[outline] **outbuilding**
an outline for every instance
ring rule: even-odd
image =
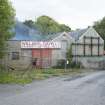
[[[77,30],[69,33],[69,35],[73,37],[75,41],[76,42],[72,43],[72,51],[73,59],[76,63],[80,62],[81,63],[83,67],[88,68],[103,68],[104,65],[102,65],[104,61],[105,57],[104,59],[104,40],[102,38],[96,31],[93,27],[90,27],[85,29],[79,30]]]
[[[4,60],[4,64],[9,65],[13,67],[27,68],[32,66],[38,68],[48,68],[53,67],[57,65],[59,61],[65,61],[67,60],[66,56],[67,50],[71,47],[72,47],[72,51],[73,61],[77,63],[80,62],[83,67],[88,68],[99,68],[104,66],[102,64],[104,60],[104,41],[101,37],[95,30],[93,27],[87,28],[85,29],[68,32],[54,33],[46,35],[43,35],[36,29],[29,28],[29,27],[18,21],[16,21],[16,25],[14,29],[15,34],[13,38],[11,38],[8,42],[7,54]]]
[[[15,67],[19,66],[20,67],[24,67],[22,68],[32,65],[38,68],[47,68],[51,67],[56,66],[58,61],[62,59],[65,60],[66,60],[66,55],[67,49],[73,42],[73,38],[68,34],[65,32],[60,33],[56,33],[45,35],[39,34],[41,33],[34,29],[31,29],[25,25],[20,22],[17,21],[16,23],[15,30],[15,36],[11,39],[8,42],[9,45],[8,50],[7,64]]]

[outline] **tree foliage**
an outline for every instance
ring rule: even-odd
[[[71,31],[71,28],[68,26],[64,24],[62,24],[60,25],[61,31],[63,31],[67,32]]]
[[[72,56],[72,44],[69,49],[67,51],[66,56],[68,64],[67,63],[67,68],[72,68],[73,67]]]
[[[11,38],[12,35],[12,31],[11,30],[14,23],[14,17],[15,15],[14,10],[10,2],[8,1],[10,0],[0,0],[0,58],[2,58],[4,54],[4,50],[6,46],[6,41],[10,38]]]
[[[31,28],[34,28],[35,26],[34,21],[30,20],[26,20],[22,23],[24,24]]]
[[[66,56],[68,61],[69,61],[69,65],[72,61],[72,45],[71,45],[67,52]]]
[[[67,26],[63,24],[62,25],[58,23],[54,20],[51,18],[47,16],[41,16],[39,17],[38,17],[36,22],[35,23],[35,24],[39,30],[40,32],[41,30],[42,34],[54,33],[66,31],[72,31],[70,30],[72,29]]]
[[[103,19],[94,23],[94,27],[96,31],[100,34],[103,39],[105,40],[105,16]]]

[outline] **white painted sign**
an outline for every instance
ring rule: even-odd
[[[61,43],[59,42],[44,42],[40,41],[42,42],[30,41],[21,41],[21,48],[61,48]]]

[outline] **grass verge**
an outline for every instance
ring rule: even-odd
[[[30,71],[19,71],[21,70],[15,71],[9,71],[11,72],[3,71],[4,70],[0,71],[0,83],[3,84],[11,83],[22,84],[26,84],[30,83],[34,80],[41,80],[52,77],[57,76],[67,75],[69,74],[74,75],[82,72],[81,71],[80,69],[66,70],[66,71],[63,69],[43,69],[37,70],[39,69],[34,69]]]

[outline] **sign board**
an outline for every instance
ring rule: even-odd
[[[59,42],[45,42],[39,41],[41,42],[31,41],[21,41],[21,48],[27,48],[25,49],[30,48],[28,49],[37,48],[61,48],[61,43]]]

